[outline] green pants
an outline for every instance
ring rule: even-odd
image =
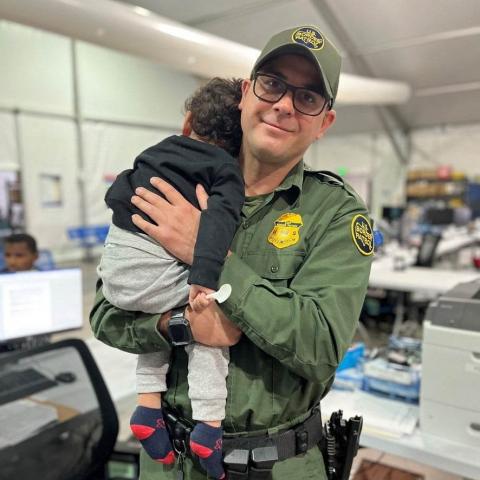
[[[315,447],[308,451],[305,455],[296,457],[279,462],[273,467],[273,480],[326,480],[326,473],[322,455],[319,449]],[[140,480],[177,480],[176,476],[177,470],[176,466],[164,466],[154,461],[142,450],[141,452],[140,473]],[[193,463],[189,458],[184,463],[184,480],[204,480],[208,478],[198,465]]]

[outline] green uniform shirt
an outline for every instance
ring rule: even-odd
[[[244,333],[238,344],[230,348],[226,417],[223,423],[226,434],[273,433],[303,420],[315,403],[327,393],[336,369],[353,337],[367,287],[373,249],[373,240],[365,206],[353,190],[332,174],[305,170],[301,161],[289,174],[278,188],[256,207],[245,209],[243,219],[234,239],[231,249],[234,253],[226,259],[219,284],[230,283],[233,288],[232,296],[221,306],[224,312]],[[91,324],[96,337],[113,346],[134,353],[144,353],[169,348],[169,343],[155,329],[160,316],[119,310],[107,302],[99,289],[91,316]],[[191,409],[188,397],[187,357],[183,348],[172,349],[166,401],[178,407],[185,417],[191,418]],[[299,470],[309,464],[324,479],[323,461],[315,449],[304,457],[281,462],[274,467],[274,479],[294,478],[289,472],[295,463]],[[144,457],[142,479],[170,478],[170,474],[160,475],[164,467]],[[192,471],[187,467],[186,478],[205,478],[205,474]]]

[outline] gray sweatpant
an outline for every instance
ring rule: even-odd
[[[127,231],[119,228],[112,224],[105,242],[104,251],[97,272],[103,283],[103,292],[106,299],[118,308],[149,313],[163,313],[188,302],[189,286],[187,282],[189,272],[187,267],[172,256],[159,244],[146,235]],[[220,348],[206,346],[198,343],[187,346],[189,395],[191,401],[194,420],[205,421],[221,420],[225,419],[226,389],[226,378],[228,374],[229,352],[228,347]],[[137,365],[137,393],[163,392],[167,390],[166,379],[169,363],[169,355],[163,351],[139,355]]]

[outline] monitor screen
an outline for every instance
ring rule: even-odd
[[[0,342],[7,342],[15,339],[81,328],[83,323],[83,312],[82,283],[81,270],[76,268],[47,271],[33,271],[4,274],[0,274]]]
[[[432,225],[448,225],[454,223],[454,210],[451,208],[429,208],[425,213],[425,222]]]
[[[396,206],[397,207],[389,206],[385,206],[382,210],[382,218],[383,218],[389,222],[392,222],[401,219],[405,209],[404,207],[400,207]]]

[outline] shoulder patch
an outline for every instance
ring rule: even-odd
[[[373,231],[371,226],[368,220],[363,214],[358,214],[353,217],[351,224],[351,231],[353,242],[362,255],[369,256],[373,254],[374,248],[374,242]]]

